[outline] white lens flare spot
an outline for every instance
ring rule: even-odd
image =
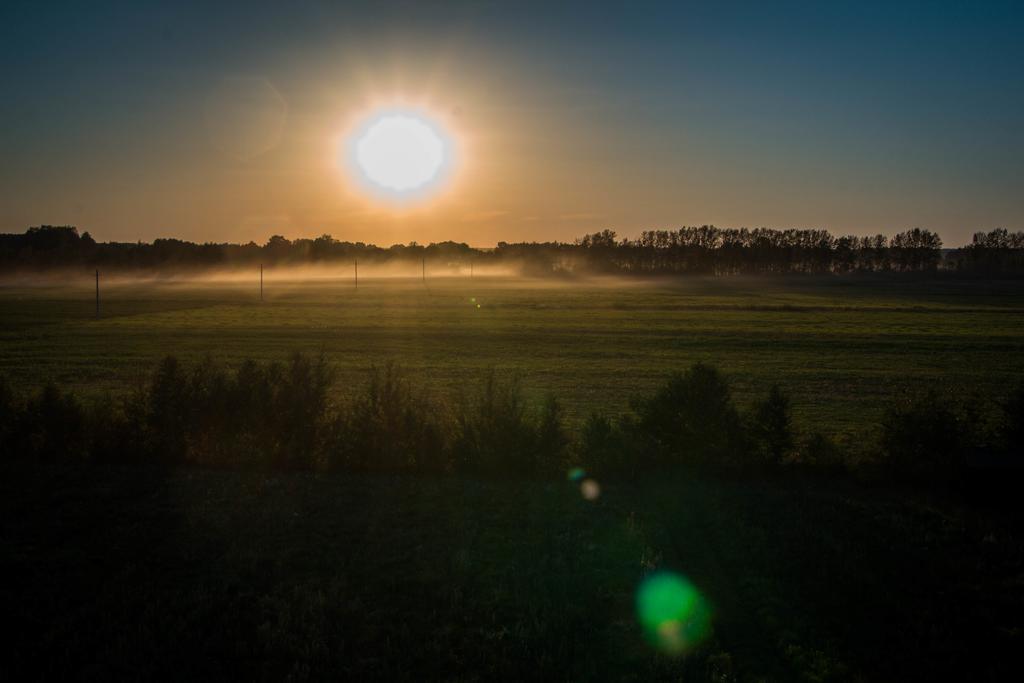
[[[588,501],[594,501],[598,499],[601,493],[600,485],[594,480],[589,478],[583,480],[580,485],[581,496]]]
[[[355,159],[359,168],[369,182],[385,190],[397,193],[406,193],[420,189],[435,179],[445,165],[448,151],[443,137],[428,121],[413,115],[403,114],[388,114],[377,119],[362,132],[355,145]]]

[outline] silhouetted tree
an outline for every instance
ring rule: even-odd
[[[20,235],[0,235],[0,263],[9,267],[31,269],[71,266],[98,266],[121,269],[183,269],[342,261],[358,258],[363,263],[430,260],[434,267],[460,269],[469,261],[481,265],[513,265],[532,275],[553,275],[578,271],[627,274],[672,273],[739,274],[744,273],[845,273],[855,271],[932,271],[941,267],[979,274],[1024,272],[1024,232],[1011,233],[1003,229],[976,233],[972,244],[944,258],[937,233],[917,228],[887,237],[835,237],[821,229],[720,228],[708,225],[643,231],[636,240],[621,238],[610,228],[582,236],[573,243],[500,243],[491,251],[453,242],[396,244],[386,248],[337,240],[326,233],[314,239],[289,239],[275,234],[264,244],[198,244],[176,239],[159,238],[152,243],[98,243],[70,226],[38,226]]]
[[[973,235],[972,243],[954,253],[949,259],[958,270],[977,274],[1024,273],[1024,230],[1012,233],[1000,227],[987,233],[979,231]]]
[[[912,230],[900,233],[894,236],[890,242],[890,249],[891,257],[898,270],[907,271],[935,270],[941,258],[941,249],[942,243],[938,235],[930,231],[915,228]]]

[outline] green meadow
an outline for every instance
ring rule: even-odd
[[[395,361],[432,392],[454,398],[470,390],[487,369],[518,374],[528,395],[536,400],[551,392],[563,403],[570,422],[576,423],[594,410],[614,416],[626,407],[631,396],[651,391],[670,372],[700,361],[712,363],[728,374],[740,405],[756,399],[775,382],[791,394],[798,427],[854,437],[874,423],[891,399],[937,387],[967,397],[1000,398],[1024,371],[1024,282],[874,277],[687,278],[668,281],[592,280],[566,282],[489,278],[363,279],[357,291],[349,279],[298,281],[267,273],[264,302],[259,301],[258,282],[103,282],[100,319],[95,318],[91,279],[59,286],[0,286],[0,369],[17,391],[30,391],[51,380],[85,398],[128,391],[168,353],[190,362],[208,354],[230,364],[245,359],[282,359],[294,351],[323,352],[339,371],[338,392],[362,380],[371,365]]]

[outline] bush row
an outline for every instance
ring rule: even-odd
[[[106,462],[146,462],[216,466],[367,471],[453,471],[539,475],[562,469],[568,462],[568,442],[558,402],[551,397],[536,411],[527,406],[517,379],[487,373],[474,395],[453,405],[436,399],[410,382],[393,364],[371,369],[367,384],[339,403],[332,403],[335,374],[324,358],[295,354],[285,363],[259,363],[248,360],[232,370],[208,358],[188,369],[169,355],[158,366],[148,382],[127,397],[105,400],[86,409],[74,396],[51,384],[23,403],[15,400],[6,382],[0,381],[0,445],[13,457],[47,460],[75,458]]]
[[[529,405],[516,378],[486,372],[471,395],[454,402],[440,400],[414,384],[393,364],[371,369],[367,383],[341,401],[332,402],[335,374],[325,358],[294,354],[287,363],[245,361],[232,370],[208,358],[188,369],[171,356],[163,359],[147,383],[128,396],[85,407],[75,397],[50,384],[28,400],[19,401],[0,379],[0,445],[10,457],[47,460],[74,458],[104,462],[149,462],[214,466],[361,471],[406,471],[535,476],[556,475],[578,465],[603,478],[629,478],[678,466],[749,471],[795,464],[834,471],[850,465],[845,451],[823,434],[796,435],[789,398],[776,386],[745,412],[736,408],[727,379],[714,367],[700,363],[673,375],[653,394],[633,400],[627,413],[615,418],[593,414],[573,436],[566,428],[559,402],[550,396],[539,406]],[[893,478],[929,483],[954,481],[969,468],[1013,461],[1024,442],[1024,383],[1006,402],[998,404],[997,419],[983,420],[978,410],[932,392],[916,399],[896,402],[884,415],[872,453]]]

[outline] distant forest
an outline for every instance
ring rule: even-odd
[[[825,230],[725,229],[709,226],[643,231],[637,239],[621,238],[611,229],[589,234],[572,242],[518,243],[499,242],[495,249],[482,249],[450,241],[421,245],[414,242],[387,247],[337,240],[326,234],[316,238],[290,240],[275,234],[264,244],[195,243],[176,239],[157,239],[151,243],[96,242],[88,232],[80,234],[74,226],[33,226],[22,234],[0,234],[0,266],[5,274],[56,268],[100,268],[122,271],[181,271],[280,265],[294,266],[339,264],[356,260],[373,265],[424,259],[434,267],[513,266],[530,275],[601,274],[710,274],[714,275],[796,273],[909,272],[951,271],[983,275],[1024,274],[1024,232],[1001,229],[976,233],[968,246],[945,250],[937,233],[917,228],[888,237],[833,236]]]

